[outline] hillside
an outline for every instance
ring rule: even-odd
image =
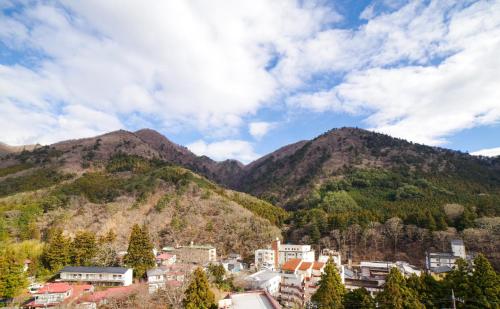
[[[237,251],[246,256],[281,234],[279,228],[286,215],[284,211],[246,194],[224,189],[191,171],[154,159],[146,159],[155,155],[151,150],[133,140],[129,145],[134,152],[143,156],[125,154],[119,151],[104,162],[102,155],[111,146],[105,143],[111,137],[103,135],[95,156],[84,160],[86,169],[75,161],[74,151],[85,147],[74,147],[61,143],[41,153],[22,154],[21,159],[23,163],[0,169],[3,176],[0,180],[0,242],[10,239],[15,241],[42,238],[53,228],[61,228],[70,236],[81,230],[88,230],[102,235],[113,229],[117,236],[117,243],[121,250],[125,250],[131,228],[135,223],[147,225],[156,245],[186,244],[190,242],[214,244],[221,254]],[[68,173],[71,165],[76,167],[73,173]],[[88,150],[83,149],[82,153],[87,154]]]
[[[113,190],[101,192],[98,199],[73,197],[86,195],[79,186],[69,198],[64,192],[62,202],[55,200],[55,205],[78,205],[73,208],[61,207],[45,212],[42,222],[61,222],[70,233],[82,226],[97,230],[100,226],[118,228],[117,223],[128,217],[153,223],[155,239],[159,242],[210,241],[219,237],[227,237],[219,242],[223,248],[229,237],[226,228],[241,223],[237,216],[224,215],[224,222],[210,223],[204,219],[220,201],[229,199],[236,209],[247,209],[240,214],[252,213],[249,220],[257,220],[274,231],[261,236],[251,231],[250,224],[241,227],[243,240],[248,233],[263,241],[278,230],[269,223],[282,227],[288,241],[329,246],[362,257],[368,252],[375,254],[374,258],[392,258],[396,251],[385,246],[392,241],[385,225],[394,217],[400,217],[403,233],[398,237],[399,251],[412,254],[403,258],[421,261],[424,251],[430,248],[443,248],[446,238],[463,237],[470,248],[488,253],[499,266],[500,230],[500,158],[482,158],[455,151],[411,143],[385,135],[354,128],[333,129],[309,141],[301,141],[284,147],[245,166],[234,160],[219,162],[192,153],[185,147],[177,145],[154,130],[144,129],[136,132],[118,131],[91,138],[66,141],[28,151],[4,155],[0,162],[0,194],[6,202],[27,195],[39,205],[41,196],[58,192],[69,182],[85,184],[89,176],[94,182],[114,184]],[[157,185],[160,170],[177,166],[183,167],[195,189],[184,186],[174,205],[181,205],[172,212],[156,213],[150,209],[165,195],[178,187]],[[23,218],[17,207],[3,207],[4,229],[17,238],[12,218]],[[181,233],[166,229],[172,220],[174,226],[184,226],[178,222],[188,222]],[[368,233],[382,237],[367,251]],[[194,209],[203,209],[197,218],[186,217],[183,221],[177,216],[192,214]],[[218,226],[213,233],[202,233],[200,227]],[[228,189],[249,193],[267,202]],[[271,204],[277,205],[290,211],[289,215]],[[41,224],[42,234],[48,226]],[[202,189],[196,189],[202,180]],[[186,236],[181,239],[174,239],[179,235]],[[98,224],[93,218],[101,218]],[[205,193],[208,184],[210,193]]]

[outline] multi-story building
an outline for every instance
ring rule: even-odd
[[[271,243],[271,248],[265,249],[259,249],[255,251],[255,265],[257,269],[261,269],[265,268],[270,269],[278,269],[286,262],[291,259],[301,259],[307,262],[313,262],[315,259],[315,254],[314,250],[312,250],[310,245],[304,245],[282,244],[278,238]]]
[[[450,271],[455,267],[456,261],[460,258],[467,259],[465,248],[463,241],[457,239],[451,241],[451,252],[428,252],[426,255],[426,267],[429,271],[437,273],[442,273]]]
[[[413,274],[420,276],[421,272],[418,268],[406,262],[400,261],[393,262],[383,261],[360,261],[361,278],[366,279],[371,279],[384,281],[387,276],[392,268],[397,268],[405,277],[409,277]]]
[[[255,251],[255,266],[258,270],[263,269],[276,270],[277,266],[277,259],[276,250],[272,249],[259,249]]]
[[[249,286],[253,290],[264,290],[268,292],[271,296],[277,296],[279,292],[280,283],[281,281],[281,277],[280,273],[272,271],[267,269],[262,270],[257,272],[249,276],[245,279]]]
[[[334,263],[338,266],[340,266],[342,265],[341,260],[341,256],[340,252],[329,249],[323,249],[320,254],[317,261],[325,263],[329,261],[328,260],[332,259]]]
[[[94,267],[72,266],[65,266],[60,272],[60,281],[69,282],[80,282],[91,283],[95,285],[112,286],[127,286],[133,284],[133,271],[131,268],[115,267]]]
[[[210,245],[196,245],[192,243],[188,246],[181,246],[174,248],[173,253],[177,256],[177,260],[181,261],[183,263],[189,263],[203,265],[216,262],[217,257],[216,252],[216,248]]]

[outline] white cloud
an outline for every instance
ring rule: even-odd
[[[270,130],[276,126],[276,124],[271,122],[253,122],[249,124],[249,132],[252,136],[253,137],[258,140],[265,136],[269,131]]]
[[[227,140],[219,141],[211,143],[207,143],[202,140],[198,140],[186,146],[193,152],[198,155],[205,155],[215,160],[221,161],[225,159],[232,158],[236,159],[244,163],[248,163],[258,158],[259,156],[254,150],[252,144],[246,141],[240,140]]]
[[[496,148],[483,149],[470,153],[473,155],[489,156],[490,157],[500,156],[500,147],[496,147]]]
[[[426,7],[415,1],[393,13],[374,18],[363,28],[352,34],[353,40],[345,43],[348,47],[352,42],[366,42],[358,46],[360,53],[349,53],[355,70],[348,72],[342,82],[329,89],[308,93],[300,93],[287,100],[289,106],[309,109],[318,112],[330,111],[369,115],[365,120],[372,129],[414,141],[438,146],[447,142],[446,137],[466,128],[493,124],[500,120],[500,77],[497,73],[500,69],[500,58],[497,53],[500,48],[500,1],[492,2],[479,2],[465,8],[453,5],[445,6],[446,2],[432,2]],[[448,56],[438,65],[432,65],[432,59]],[[378,50],[369,45],[380,40]],[[364,54],[364,60],[356,56]],[[404,65],[397,62],[411,63]]]
[[[43,125],[53,127],[60,108],[53,109],[54,105],[66,106],[77,105],[118,118],[124,118],[131,113],[146,119],[151,118],[173,130],[181,128],[198,130],[213,137],[222,137],[236,134],[244,122],[245,117],[253,115],[276,96],[278,85],[273,75],[264,68],[276,53],[283,53],[291,46],[321,30],[325,24],[339,19],[339,15],[327,7],[308,1],[300,3],[294,0],[216,1],[191,0],[157,1],[108,1],[92,0],[80,2],[62,0],[52,2],[30,3],[18,13],[11,15],[0,14],[0,40],[12,49],[40,57],[32,60],[36,63],[28,68],[16,65],[8,66],[0,75],[0,103],[35,108],[28,116],[35,118],[43,115],[47,120]],[[35,137],[22,132],[14,133],[16,142],[31,143]],[[48,130],[43,139],[52,141],[58,138]],[[87,128],[80,127],[80,134],[86,134]],[[29,84],[24,83],[28,76]]]

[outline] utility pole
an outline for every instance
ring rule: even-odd
[[[455,309],[456,309],[456,302],[453,288],[452,291],[452,308]]]

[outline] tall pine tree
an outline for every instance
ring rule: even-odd
[[[88,266],[92,265],[92,259],[96,256],[98,248],[95,233],[88,231],[79,231],[76,235],[71,244],[71,256],[72,264],[79,266]]]
[[[137,224],[135,224],[132,229],[132,231],[129,240],[129,245],[127,251],[127,253],[124,258],[124,261],[126,265],[134,269],[134,274],[138,279],[144,276],[147,270],[155,266],[156,265],[153,250],[154,247],[150,239],[148,230],[144,224],[142,227]]]
[[[404,278],[397,268],[391,268],[388,276],[387,276],[383,291],[377,294],[376,301],[378,305],[378,308],[389,309],[410,309],[425,308],[420,302],[417,297],[416,292],[406,286],[405,278]]]
[[[469,300],[466,300],[467,308],[500,308],[500,276],[493,268],[485,256],[480,253],[474,260],[473,272],[470,278],[469,290],[470,296]]]
[[[203,309],[216,308],[215,301],[215,297],[213,293],[210,289],[209,283],[207,277],[205,273],[201,268],[197,268],[194,272],[191,279],[190,283],[185,292],[185,297],[183,301],[184,308],[189,309]]]
[[[55,229],[50,232],[48,243],[45,246],[41,258],[44,266],[48,269],[52,271],[57,271],[66,265],[70,264],[70,239],[64,236],[62,229]]]
[[[312,296],[311,301],[316,304],[319,308],[324,309],[343,308],[343,302],[342,304],[343,297],[346,292],[345,288],[341,281],[341,279],[334,262],[330,259],[325,267],[324,273],[322,274],[318,289],[317,289],[316,293]]]

